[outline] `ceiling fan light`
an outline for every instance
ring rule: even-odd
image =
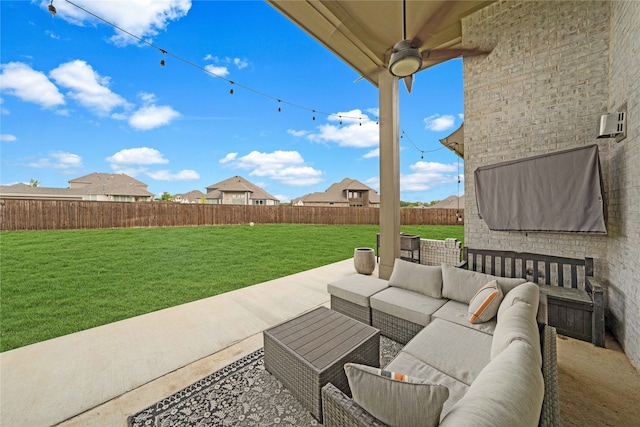
[[[389,66],[390,73],[401,78],[409,76],[420,70],[422,63],[422,57],[418,49],[408,46],[399,46],[401,42],[394,47],[394,51],[391,55]]]

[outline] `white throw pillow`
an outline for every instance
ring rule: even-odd
[[[428,266],[395,258],[394,267],[388,285],[420,293],[438,299],[442,298],[442,268],[439,266]]]
[[[503,299],[503,294],[496,280],[492,280],[481,288],[470,301],[468,311],[470,316],[469,319],[470,323],[474,324],[487,322],[496,316],[501,302]]]
[[[344,367],[354,401],[377,419],[390,426],[405,427],[420,426],[427,427],[438,426],[443,405],[449,395],[449,390],[445,386],[429,383],[425,380],[410,378],[408,376],[354,363],[347,363]]]

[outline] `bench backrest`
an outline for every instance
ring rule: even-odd
[[[593,258],[578,259],[531,253],[478,249],[464,247],[463,251],[464,257],[463,265],[466,269],[503,277],[520,277],[538,284],[542,284],[583,289],[590,291],[588,281],[584,278],[593,276]]]

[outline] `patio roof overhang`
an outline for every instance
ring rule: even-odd
[[[462,46],[462,18],[489,5],[495,1],[461,1],[449,0],[415,1],[386,0],[376,1],[331,0],[265,0],[272,6],[349,65],[359,74],[379,89],[380,193],[380,255],[379,274],[382,279],[389,279],[396,258],[400,258],[400,154],[398,77],[392,75],[387,69],[392,50],[395,44],[405,38],[403,32],[403,8],[406,8],[406,39],[419,40],[420,52],[447,48],[452,53],[432,55],[423,59],[421,70],[456,57],[455,49],[466,47],[471,48],[483,48],[479,46]]]
[[[364,78],[377,87],[379,86],[379,74],[386,71],[392,48],[397,42],[403,39],[402,1],[396,0],[369,1],[337,0],[267,0],[267,2],[349,65]],[[420,51],[444,48],[462,48],[461,39],[462,35],[461,18],[482,8],[495,1],[479,1],[431,0],[429,1],[406,1],[406,34],[408,39],[417,39],[421,41]],[[428,58],[423,61],[422,70],[455,57],[441,57],[439,54],[437,58]]]

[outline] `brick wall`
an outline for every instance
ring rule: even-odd
[[[500,1],[463,19],[463,41],[466,46],[493,48],[491,55],[464,59],[465,105],[465,244],[471,247],[535,252],[572,257],[594,257],[596,276],[609,285],[610,322],[635,365],[640,367],[638,292],[639,226],[638,169],[640,165],[638,150],[638,133],[617,145],[613,139],[596,139],[599,117],[624,101],[633,104],[638,118],[638,27],[638,2],[558,1]],[[490,231],[479,217],[476,204],[473,171],[480,166],[588,145],[598,143],[609,213],[608,235],[507,232]]]
[[[615,334],[636,367],[640,367],[640,33],[640,2],[635,1],[617,2],[611,3],[611,23],[609,92],[608,110],[612,112],[617,110],[622,104],[627,103],[627,138],[619,142],[609,138],[609,189],[608,193],[609,211],[608,229],[609,233],[608,254],[608,270],[609,322]]]

